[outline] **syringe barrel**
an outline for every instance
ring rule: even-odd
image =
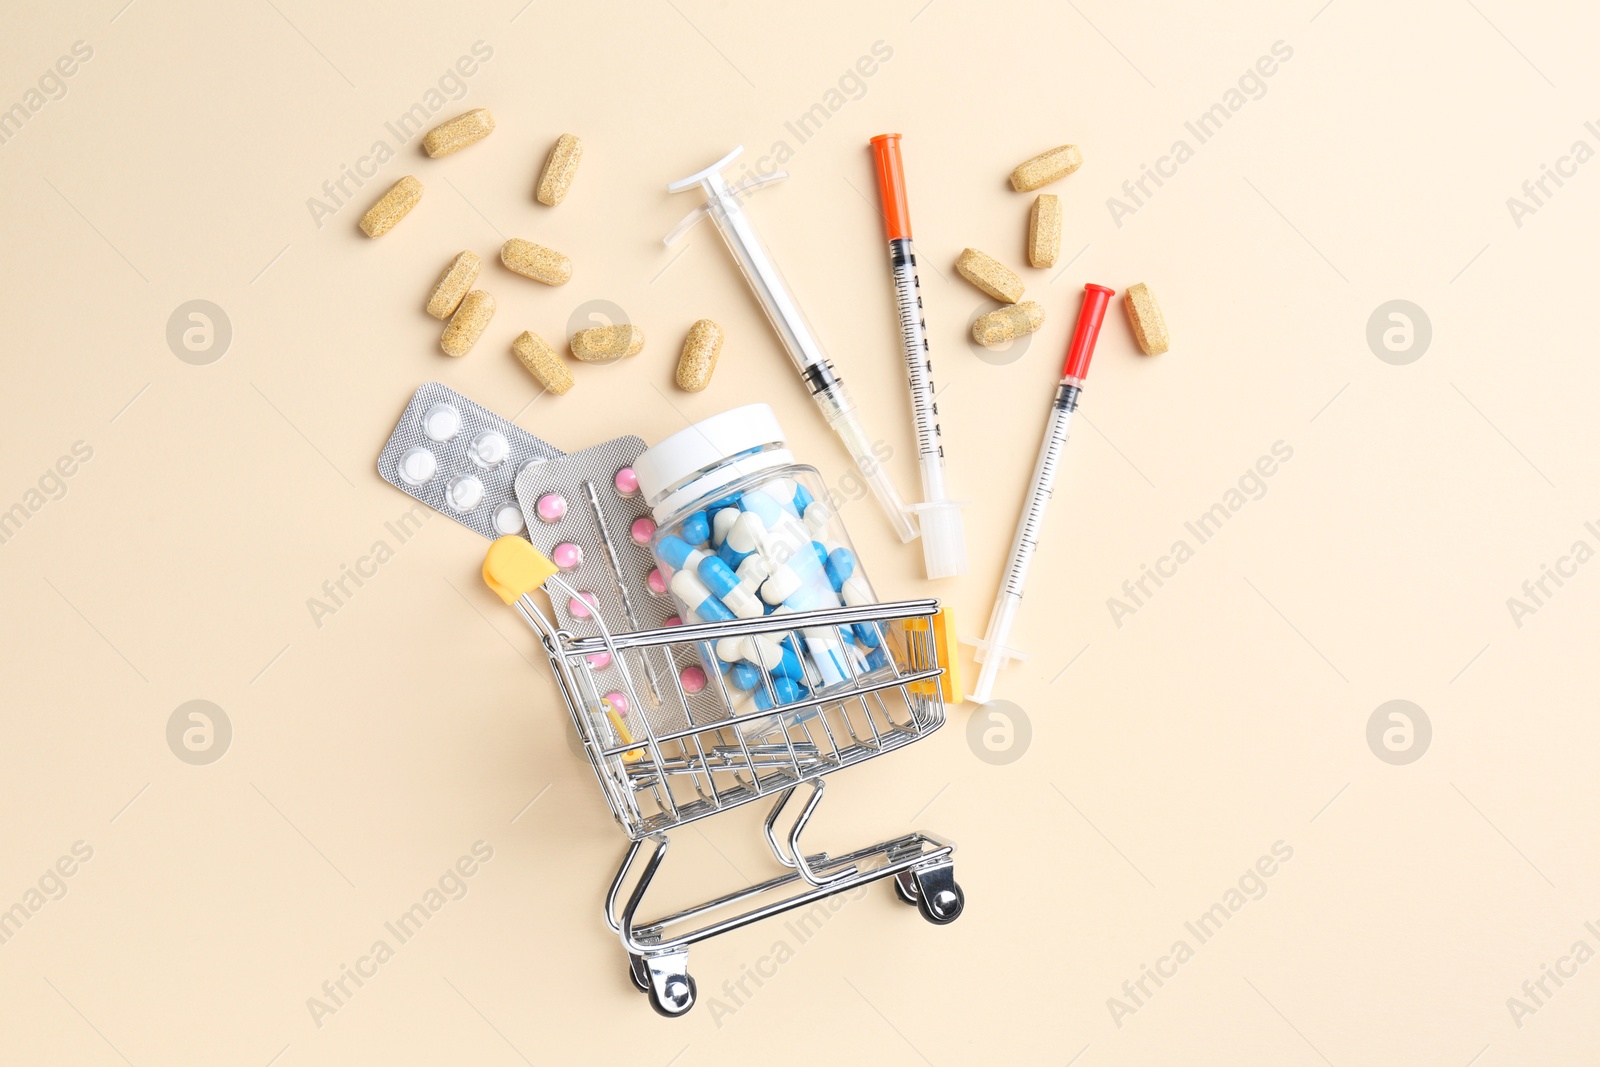
[[[1068,440],[1079,388],[1064,380],[1059,386],[1029,485],[1029,491],[1020,515],[1001,588],[1002,594],[1022,598],[1027,576],[1039,543],[1046,508],[1052,498],[1061,456]]]
[[[668,185],[669,191],[680,191],[698,183],[706,194],[705,208],[762,307],[784,349],[800,373],[818,407],[852,457],[862,477],[903,543],[919,536],[900,495],[875,451],[875,439],[866,432],[847,391],[835,373],[810,325],[743,208],[737,192],[730,188],[719,171],[739,155],[739,148],[707,169]]]
[[[802,374],[814,365],[827,363],[826,357],[804,313],[794,298],[781,272],[765,248],[735,193],[729,189],[720,174],[712,174],[702,181],[707,194],[707,211],[778,336],[785,351]]]
[[[925,459],[931,456],[942,464],[942,446],[919,279],[915,267],[915,256],[908,239],[901,238],[889,241],[889,254],[912,408],[913,426],[919,457]],[[925,483],[925,500],[943,499],[943,492],[933,493]]]
[[[851,455],[864,482],[880,505],[901,541],[908,542],[918,537],[918,529],[913,523],[900,495],[876,451],[873,439],[868,435],[857,414],[854,402],[843,383],[831,377],[826,388],[814,389],[813,398],[824,417]]]

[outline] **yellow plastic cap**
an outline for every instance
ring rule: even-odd
[[[933,629],[937,654],[944,671],[940,678],[940,684],[944,701],[949,704],[960,704],[964,699],[964,691],[961,678],[958,642],[952,608],[942,605],[934,621]]]
[[[483,560],[482,575],[485,582],[508,606],[520,597],[543,585],[545,581],[558,572],[559,568],[530,543],[520,536],[508,535],[494,541]]]

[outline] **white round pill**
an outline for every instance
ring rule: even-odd
[[[505,435],[497,431],[490,430],[479,434],[472,440],[469,451],[474,462],[485,469],[493,469],[506,459],[510,451],[510,445]]]
[[[503,535],[511,535],[519,533],[524,529],[524,520],[520,510],[515,504],[507,504],[500,507],[494,514],[493,525],[497,532]]]
[[[408,450],[400,459],[397,471],[398,475],[403,481],[415,486],[421,485],[432,479],[437,470],[437,459],[433,453],[427,449],[419,446]]]
[[[440,403],[434,405],[425,413],[422,424],[425,435],[436,442],[450,441],[461,429],[461,415],[457,408],[450,404]]]
[[[446,492],[447,501],[452,508],[461,512],[471,511],[482,502],[485,492],[483,482],[474,475],[460,475],[450,482]]]

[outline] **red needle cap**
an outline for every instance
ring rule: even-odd
[[[1081,379],[1085,378],[1111,297],[1116,294],[1113,289],[1091,283],[1085,285],[1084,296],[1068,351],[1063,372],[1064,376]]]
[[[900,149],[901,134],[896,133],[877,135],[869,140],[873,151],[878,184],[888,239],[910,239],[912,235],[906,198],[903,166]]]

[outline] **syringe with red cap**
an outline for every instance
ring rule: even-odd
[[[1047,505],[1052,497],[1057,470],[1104,316],[1115,290],[1094,284],[1087,284],[1061,378],[1054,396],[1050,416],[1000,588],[983,641],[978,644],[977,661],[982,664],[977,683],[969,698],[982,704],[991,698],[996,673],[1012,661],[1027,658],[1007,644],[1021,602],[1027,575],[1038,544]]]

